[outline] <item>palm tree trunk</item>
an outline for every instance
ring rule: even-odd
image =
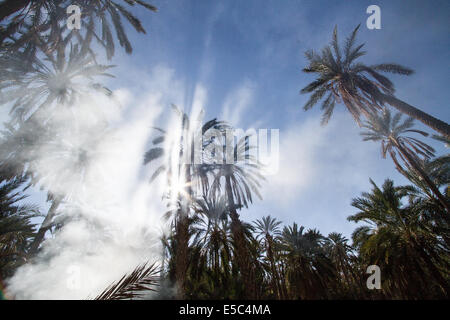
[[[272,275],[273,289],[277,294],[278,299],[282,299],[282,293],[281,289],[279,276],[277,271],[276,269],[272,247],[271,243],[272,239],[269,235],[266,235],[267,247],[267,252],[270,263]]]
[[[416,172],[423,178],[425,182],[432,191],[435,194],[439,201],[444,207],[447,211],[449,214],[450,212],[450,205],[445,198],[440,192],[438,188],[436,186],[431,180],[414,158],[408,153],[398,141],[395,141],[396,145],[396,146],[403,156],[407,159],[409,163]]]
[[[287,291],[286,280],[286,268],[284,267],[284,263],[285,262],[281,261],[277,268],[278,273],[280,276],[280,286],[282,294],[282,299],[285,300],[289,299],[288,290]]]
[[[24,8],[32,1],[29,0],[6,0],[1,3],[0,4],[0,21],[2,21],[7,17]]]
[[[190,165],[185,165],[184,179],[186,187],[186,195],[182,199],[182,204],[178,214],[178,220],[176,232],[177,246],[175,273],[177,285],[177,299],[185,299],[186,289],[186,281],[189,262],[188,252],[189,238],[189,210],[192,193],[192,189],[190,185],[191,180],[190,169]]]
[[[186,279],[187,272],[188,266],[188,244],[189,234],[188,236],[189,228],[188,217],[184,210],[180,210],[179,217],[176,228],[177,247],[176,258],[175,275],[177,286],[177,298],[181,300],[185,299]]]
[[[58,196],[54,198],[50,208],[35,237],[30,247],[29,254],[32,255],[36,254],[40,245],[44,239],[45,234],[51,226],[51,222],[56,213],[56,211],[62,201],[62,197]]]
[[[240,220],[234,203],[234,199],[231,186],[231,180],[228,175],[226,178],[226,189],[230,210],[231,226],[232,236],[234,241],[236,258],[243,280],[246,299],[254,299],[256,298],[255,294],[256,290],[254,288],[255,285],[251,269],[247,247],[244,234],[242,228],[242,224]]]
[[[382,99],[390,105],[403,113],[408,115],[420,121],[429,127],[447,137],[450,137],[450,125],[445,122],[434,117],[408,104],[397,98],[392,95],[383,94]]]

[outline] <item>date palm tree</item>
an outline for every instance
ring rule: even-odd
[[[227,123],[213,119],[201,125],[196,125],[195,121],[191,121],[188,115],[174,106],[172,107],[177,117],[177,123],[171,133],[157,127],[156,129],[162,134],[153,140],[153,146],[144,154],[144,165],[159,159],[164,159],[154,172],[150,181],[154,181],[162,172],[166,174],[168,190],[169,204],[175,207],[177,223],[176,238],[177,244],[176,279],[178,286],[178,297],[183,299],[185,294],[186,274],[188,268],[189,216],[195,194],[207,194],[210,182],[208,177],[211,173],[212,167],[207,161],[196,164],[193,153],[197,152],[203,155],[204,150],[216,141],[203,139],[203,135],[210,130],[216,130],[220,131],[227,127]],[[200,120],[203,116],[202,112],[197,119]],[[196,145],[196,141],[201,141],[200,146]]]
[[[295,222],[293,225],[284,227],[281,238],[283,249],[283,254],[286,261],[286,277],[289,284],[289,295],[291,299],[312,299],[327,298],[329,289],[336,276],[334,268],[331,262],[326,256],[323,250],[324,238],[316,229],[310,229],[304,232],[304,227],[299,227]]]
[[[445,187],[445,191],[443,195],[448,198],[450,194],[449,195],[450,175],[450,155],[442,155],[444,156],[437,157],[430,160],[425,160],[420,162],[422,168],[427,175],[433,183],[439,190],[441,187]],[[429,187],[426,182],[415,170],[409,170],[405,172],[406,176],[416,187],[414,192],[410,194],[416,197],[421,198],[422,201],[431,202],[439,202],[433,195],[433,193]]]
[[[226,152],[218,156],[222,159],[222,163],[216,165],[215,176],[211,186],[211,193],[224,191],[227,198],[230,211],[231,225],[236,260],[240,270],[245,287],[247,299],[254,299],[257,291],[254,279],[255,273],[250,258],[248,245],[240,219],[237,210],[242,207],[248,207],[248,204],[252,202],[252,193],[255,193],[261,200],[262,198],[259,192],[260,181],[265,179],[260,172],[261,166],[252,155],[247,153],[250,149],[256,146],[250,146],[248,137],[243,137],[233,146],[232,151],[233,161],[227,160],[227,156]],[[223,148],[216,151],[214,152],[220,152]],[[228,148],[231,146],[223,146]]]
[[[438,188],[425,171],[421,164],[420,158],[427,160],[434,156],[434,149],[430,146],[416,138],[404,134],[417,133],[423,136],[428,136],[427,133],[413,128],[414,123],[414,119],[410,117],[401,122],[402,113],[398,113],[392,117],[389,110],[385,109],[382,114],[372,114],[362,127],[368,130],[361,133],[364,141],[372,141],[381,142],[381,150],[383,158],[389,153],[398,171],[407,177],[409,176],[399,161],[398,156],[409,170],[415,171],[420,178],[424,181],[446,210],[450,213],[450,207],[448,199],[442,195]]]
[[[217,275],[221,267],[228,268],[226,264],[220,263],[224,261],[230,261],[231,253],[228,243],[228,205],[224,196],[205,196],[194,201],[194,210],[200,217],[198,232],[196,236],[196,243],[205,249],[208,254],[208,264]]]
[[[228,203],[226,199],[223,195],[215,195],[211,194],[194,200],[194,210],[199,218],[198,222],[197,231],[192,245],[198,247],[207,260],[204,266],[205,270],[203,276],[206,283],[208,297],[214,299],[229,298],[233,298],[233,293],[236,282],[233,278],[231,263],[232,261],[232,254],[230,228],[228,217],[229,214]]]
[[[281,280],[280,274],[276,262],[279,258],[276,256],[277,250],[277,246],[279,246],[278,239],[281,235],[281,231],[279,227],[282,221],[277,221],[276,218],[272,218],[270,215],[254,221],[255,230],[257,235],[257,239],[260,239],[262,245],[266,253],[266,258],[269,263],[269,268],[271,280],[272,289],[274,293],[278,299],[282,299],[286,297],[286,292],[285,287]]]
[[[421,288],[429,288],[430,284],[439,287],[442,292],[448,295],[449,291],[448,284],[440,270],[440,266],[444,266],[443,270],[448,269],[448,263],[445,259],[448,252],[440,237],[430,232],[430,229],[425,220],[420,218],[420,212],[402,204],[402,199],[409,194],[404,187],[395,187],[392,180],[387,179],[381,189],[371,180],[372,188],[371,192],[364,192],[360,197],[353,199],[352,205],[359,210],[356,214],[349,216],[348,221],[363,222],[367,224],[356,229],[353,234],[353,240],[361,255],[368,264],[375,264],[380,266],[386,275],[385,282],[388,286],[392,298],[399,294],[399,298],[406,298],[420,294]],[[433,292],[432,288],[423,292]],[[410,293],[418,291],[412,295]]]
[[[37,48],[45,56],[45,60],[34,55],[27,64],[25,52],[10,52],[4,51],[0,58],[0,103],[11,103],[11,119],[5,130],[1,141],[2,147],[0,163],[0,170],[9,177],[25,175],[32,178],[32,184],[36,184],[42,177],[37,176],[33,170],[36,166],[36,161],[42,161],[42,151],[55,155],[55,151],[59,154],[67,151],[65,147],[60,153],[55,146],[61,146],[60,141],[55,143],[56,132],[50,122],[55,113],[55,108],[67,107],[73,105],[80,97],[84,97],[93,91],[99,91],[110,96],[112,91],[92,80],[98,76],[113,76],[105,72],[113,66],[99,65],[96,61],[94,55],[88,48],[87,39],[83,39],[82,43],[73,45],[67,38],[59,44],[58,50],[49,50],[49,42],[43,37],[34,38],[38,44]],[[48,213],[32,245],[31,253],[36,253],[64,196],[49,191],[48,200],[52,202]],[[56,172],[57,175],[65,175],[67,172]]]
[[[336,268],[340,276],[338,280],[342,284],[341,287],[346,287],[347,291],[354,297],[359,296],[357,295],[364,296],[359,285],[358,286],[359,278],[354,266],[356,263],[356,258],[353,253],[353,248],[348,243],[348,239],[340,233],[332,232],[324,239],[324,248],[327,254]]]
[[[355,61],[366,53],[362,49],[364,44],[355,46],[356,37],[359,24],[347,39],[342,50],[338,42],[337,27],[334,28],[331,44],[323,48],[320,55],[312,50],[305,52],[309,65],[302,70],[306,73],[317,73],[318,78],[303,88],[300,93],[312,93],[304,106],[304,110],[308,110],[323,100],[321,107],[323,111],[322,124],[326,124],[332,116],[336,103],[343,103],[359,126],[361,113],[366,117],[380,109],[387,103],[403,113],[420,121],[445,136],[450,136],[450,127],[447,123],[432,116],[400,100],[394,96],[395,91],[393,82],[379,72],[385,72],[403,75],[410,75],[414,72],[410,69],[397,64],[387,63],[368,66]]]

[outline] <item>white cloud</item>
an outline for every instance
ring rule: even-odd
[[[197,84],[194,91],[194,95],[191,108],[191,119],[196,119],[197,115],[199,115],[200,114],[202,110],[206,109],[207,102],[208,100],[208,96],[206,88],[201,84]]]
[[[378,144],[371,142],[363,142],[359,134],[360,130],[348,114],[343,111],[335,113],[328,126],[320,127],[320,116],[313,116],[308,118],[303,122],[292,123],[285,129],[280,130],[280,166],[277,174],[268,176],[262,187],[263,201],[258,201],[243,214],[245,219],[253,220],[264,215],[270,214],[287,223],[296,222],[311,228],[317,228],[325,234],[333,231],[342,232],[348,237],[356,225],[346,221],[346,217],[356,211],[350,205],[351,199],[370,189],[369,178],[371,177],[379,184],[389,177],[399,184],[406,183],[405,179],[393,171],[393,165],[391,159],[382,159],[380,153]]]
[[[159,237],[166,226],[162,218],[165,209],[161,199],[164,183],[149,184],[148,179],[155,168],[142,166],[143,156],[146,150],[148,137],[152,135],[152,126],[161,112],[166,106],[166,93],[173,97],[182,95],[169,84],[176,84],[173,71],[159,66],[152,72],[152,78],[141,81],[150,84],[156,84],[139,96],[125,89],[115,92],[117,100],[122,104],[119,109],[111,102],[96,104],[94,99],[82,103],[69,112],[76,112],[78,121],[72,121],[62,107],[53,120],[59,133],[50,144],[58,146],[35,150],[40,155],[34,170],[45,178],[42,183],[46,190],[65,195],[65,204],[58,209],[67,220],[61,229],[43,243],[42,251],[33,261],[18,269],[14,276],[8,280],[8,291],[18,299],[82,299],[95,296],[112,282],[120,279],[123,274],[132,271],[137,265],[147,261],[159,261],[161,253]],[[111,128],[92,148],[88,146],[96,136],[104,118],[99,116],[106,109]],[[86,150],[88,160],[80,170],[77,156],[80,150]],[[62,144],[68,148],[60,152]]]
[[[222,109],[222,114],[221,119],[227,121],[237,128],[242,123],[242,118],[243,114],[247,111],[252,102],[254,97],[255,85],[254,83],[246,79],[242,84],[233,90],[226,96]]]

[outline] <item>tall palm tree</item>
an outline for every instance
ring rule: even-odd
[[[323,111],[322,124],[326,124],[332,115],[336,103],[343,103],[359,126],[361,114],[367,117],[372,113],[382,108],[385,103],[418,120],[445,136],[450,136],[450,125],[400,100],[394,96],[395,90],[392,82],[379,72],[385,72],[404,75],[411,75],[413,71],[400,65],[389,63],[368,66],[355,61],[366,53],[362,50],[364,43],[355,47],[355,42],[359,24],[347,39],[342,51],[338,41],[337,26],[334,30],[331,44],[323,48],[320,55],[312,50],[305,52],[309,65],[302,70],[306,73],[317,73],[318,78],[303,88],[300,93],[312,93],[304,107],[307,111],[323,99],[321,107]]]
[[[358,294],[363,295],[358,284],[359,277],[357,275],[354,265],[356,261],[356,258],[353,253],[353,248],[348,243],[348,239],[340,233],[332,232],[324,240],[324,248],[340,275],[338,281],[344,286],[346,286],[347,291],[354,297]]]
[[[277,251],[277,246],[279,246],[278,239],[281,234],[280,227],[281,221],[277,221],[276,218],[272,218],[270,215],[254,221],[254,224],[257,235],[257,239],[261,241],[266,253],[266,258],[269,262],[269,266],[272,288],[278,299],[282,299],[286,297],[286,292],[284,284],[282,283],[277,264],[278,257],[276,255]]]
[[[295,299],[314,299],[325,298],[329,295],[330,287],[336,276],[334,268],[331,262],[326,256],[323,250],[324,238],[317,230],[311,229],[304,232],[304,227],[299,227],[295,222],[293,225],[284,227],[281,238],[286,264],[286,275],[289,286],[289,297]]]
[[[200,217],[198,233],[196,242],[206,250],[208,254],[208,263],[216,274],[218,274],[223,261],[230,261],[231,256],[231,252],[228,246],[228,225],[227,221],[228,217],[228,204],[224,196],[210,195],[212,196],[205,196],[194,200],[194,210]],[[228,266],[223,267],[228,268]]]
[[[353,240],[361,255],[368,264],[376,264],[382,268],[387,286],[386,290],[394,297],[399,294],[401,299],[419,295],[423,288],[427,288],[431,285],[440,287],[442,292],[448,295],[449,291],[448,283],[440,270],[448,270],[448,262],[446,258],[448,251],[440,237],[431,232],[426,220],[421,219],[420,212],[403,205],[401,201],[408,193],[405,187],[395,187],[392,180],[387,179],[380,189],[371,179],[370,181],[373,187],[370,193],[364,192],[361,197],[353,199],[352,206],[360,210],[357,213],[348,217],[348,221],[365,222],[365,226],[358,227],[353,234]]]
[[[153,147],[144,154],[144,165],[161,158],[165,160],[158,167],[153,174],[150,181],[154,181],[161,173],[165,172],[167,181],[169,202],[176,207],[177,232],[176,280],[179,288],[178,297],[183,298],[185,293],[186,275],[189,260],[188,253],[189,232],[188,227],[188,221],[194,195],[200,193],[207,194],[210,183],[208,177],[213,169],[208,161],[197,163],[193,160],[195,151],[201,154],[203,159],[208,159],[202,156],[205,149],[212,144],[217,143],[213,140],[203,139],[203,135],[210,130],[224,130],[228,125],[224,122],[213,119],[201,125],[196,125],[196,121],[191,121],[186,113],[173,106],[174,111],[177,117],[177,123],[171,132],[167,132],[163,129],[155,128],[162,134],[153,140]],[[202,112],[198,117],[199,123],[203,116]],[[195,141],[201,141],[199,147]]]
[[[372,114],[362,127],[368,130],[361,133],[364,141],[372,141],[381,142],[381,148],[383,159],[389,153],[398,171],[408,177],[408,174],[398,160],[396,150],[400,158],[409,169],[415,171],[428,186],[446,210],[450,213],[450,207],[448,199],[444,197],[425,171],[420,162],[420,156],[424,159],[429,159],[434,156],[434,149],[418,139],[410,136],[406,136],[403,134],[416,133],[426,137],[427,133],[413,128],[414,123],[414,119],[410,117],[401,122],[402,113],[398,113],[392,117],[389,110],[385,109],[382,114]]]
[[[49,50],[50,42],[44,37],[38,37],[34,39],[40,52],[45,56],[45,60],[34,55],[27,64],[24,52],[4,52],[0,57],[1,64],[0,69],[0,103],[11,103],[11,122],[6,126],[7,130],[2,140],[2,149],[0,162],[1,170],[10,176],[17,175],[24,175],[31,176],[34,184],[41,178],[34,174],[33,170],[36,166],[34,162],[42,160],[42,151],[55,151],[54,145],[55,131],[50,121],[55,113],[55,107],[61,108],[71,106],[81,97],[86,97],[91,91],[100,91],[110,97],[111,91],[92,79],[98,76],[113,76],[106,72],[111,66],[101,65],[96,62],[95,57],[88,47],[87,39],[83,39],[79,44],[72,45],[68,37],[59,43],[58,50]],[[48,200],[53,203],[33,243],[31,253],[35,253],[43,239],[59,206],[63,199],[63,195],[48,192]],[[65,174],[59,172],[55,174]]]
[[[222,195],[217,195],[211,194],[194,200],[194,210],[199,217],[197,231],[192,245],[198,247],[206,259],[205,268],[207,269],[204,275],[208,280],[207,292],[209,297],[214,299],[229,298],[233,298],[236,284],[235,278],[234,280],[231,266],[232,258],[232,254],[230,228],[228,217],[229,208],[226,198]]]
[[[244,282],[246,293],[248,299],[255,299],[256,290],[256,283],[254,280],[254,271],[248,251],[249,249],[245,236],[242,223],[236,210],[247,205],[252,202],[252,193],[255,193],[261,200],[262,198],[259,192],[260,183],[259,181],[264,179],[260,172],[261,166],[256,160],[248,151],[256,146],[250,146],[248,137],[242,137],[233,147],[233,161],[226,159],[227,155],[226,152],[219,155],[223,162],[215,165],[216,170],[214,173],[215,176],[211,186],[211,193],[225,191],[230,211],[231,227],[235,249],[235,255]],[[226,148],[222,148],[214,152],[220,152]],[[225,143],[228,143],[224,137]],[[225,145],[224,147],[231,147]]]

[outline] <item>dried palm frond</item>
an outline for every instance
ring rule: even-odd
[[[155,286],[158,286],[159,276],[157,276],[160,270],[155,263],[148,266],[146,263],[137,267],[134,270],[130,275],[126,274],[117,282],[112,284],[93,300],[120,300],[131,299],[139,297],[145,292],[150,291],[156,291]]]

